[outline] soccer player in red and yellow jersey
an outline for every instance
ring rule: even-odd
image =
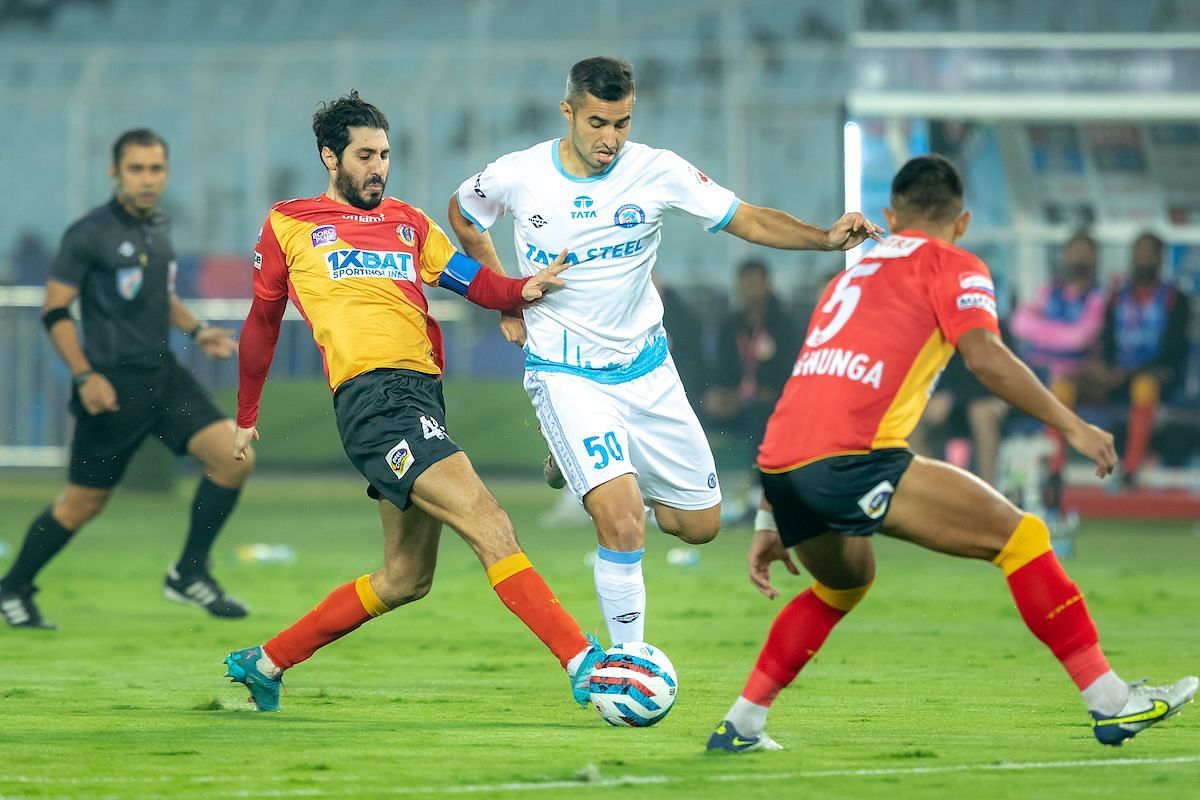
[[[441,336],[424,295],[425,285],[447,288],[486,308],[512,310],[562,284],[563,257],[526,280],[507,279],[456,252],[440,228],[419,210],[384,194],[389,165],[388,124],[382,113],[353,92],[319,109],[312,122],[319,152],[330,179],[325,195],[276,204],[263,226],[254,261],[254,299],[242,333],[235,457],[241,459],[255,438],[259,401],[289,296],[309,324],[323,356],[342,442],[351,461],[369,482],[368,494],[378,501],[385,536],[383,568],[336,588],[309,613],[262,645],[235,651],[226,658],[227,676],[247,686],[258,711],[278,710],[282,672],[373,618],[426,595],[431,587],[442,525],[453,527],[475,552],[499,598],[557,657],[570,676],[575,701],[587,705],[587,678],[602,652],[562,607],[518,545],[511,522],[446,431],[441,383],[443,358]]]
[[[1026,626],[1054,653],[1082,693],[1100,743],[1115,745],[1177,712],[1198,690],[1196,676],[1160,688],[1127,684],[1110,669],[1079,587],[1067,577],[1051,548],[1047,525],[1034,515],[1024,514],[986,483],[947,463],[912,455],[906,441],[923,410],[934,382],[956,349],[983,385],[1002,399],[1063,433],[1070,445],[1095,463],[1097,476],[1109,475],[1117,461],[1112,437],[1063,407],[999,338],[993,283],[984,263],[954,245],[969,225],[960,175],[946,159],[924,155],[908,162],[894,178],[887,222],[896,233],[828,285],[818,305],[791,378],[769,422],[758,459],[767,507],[760,512],[749,554],[750,579],[769,599],[778,596],[769,579],[769,565],[777,559],[798,575],[789,547],[816,582],[781,609],[744,690],[708,742],[708,750],[740,752],[781,747],[763,731],[770,705],[821,646],[835,625],[864,598],[876,574],[870,534],[877,531],[947,554],[989,560],[1002,570]]]

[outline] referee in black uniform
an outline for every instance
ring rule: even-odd
[[[177,454],[189,453],[206,467],[193,502],[190,529],[180,559],[168,568],[163,593],[170,599],[199,606],[217,617],[245,617],[248,608],[224,592],[208,571],[211,545],[234,507],[254,460],[234,460],[234,427],[187,370],[177,364],[167,345],[171,325],[188,333],[210,358],[233,356],[237,348],[230,331],[200,322],[174,294],[175,260],[167,218],[155,209],[167,182],[167,143],[147,129],[124,132],[114,144],[111,170],[116,196],[76,222],[66,231],[46,289],[43,320],[52,341],[70,371],[74,389],[69,407],[76,418],[67,487],[32,523],[11,570],[0,580],[0,613],[10,627],[51,628],[33,601],[35,577],[80,528],[100,513],[140,443],[151,434]],[[84,340],[82,347],[68,306],[79,297]]]

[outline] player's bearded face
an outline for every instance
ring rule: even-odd
[[[335,183],[337,191],[351,205],[361,209],[368,210],[376,208],[382,201],[386,184],[386,168],[381,172],[369,172],[365,175],[357,177],[344,168],[339,170]]]

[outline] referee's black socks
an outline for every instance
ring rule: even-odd
[[[51,512],[52,506],[48,506],[31,524],[18,554],[8,573],[0,581],[0,591],[22,591],[32,584],[35,577],[52,558],[63,549],[76,532],[67,529],[54,518]]]
[[[190,529],[177,568],[180,575],[194,575],[207,572],[207,563],[213,543],[235,506],[240,495],[240,488],[233,489],[220,486],[205,476],[200,482],[193,501]]]

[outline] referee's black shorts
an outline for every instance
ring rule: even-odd
[[[832,531],[859,536],[872,534],[879,529],[887,512],[892,495],[913,458],[913,453],[906,448],[890,448],[859,454],[829,456],[782,473],[760,473],[764,494],[772,506],[783,544],[789,548],[804,540]]]
[[[69,407],[76,420],[70,453],[69,480],[76,485],[94,488],[111,488],[119,482],[137,448],[146,437],[152,434],[175,454],[184,455],[191,437],[210,424],[226,418],[191,374],[172,358],[164,365],[156,367],[128,367],[97,369],[114,387],[119,410],[92,415],[83,408],[77,390],[73,391]]]
[[[352,463],[369,482],[368,495],[375,499],[385,498],[403,511],[411,505],[410,493],[416,478],[432,465],[462,450],[446,433],[444,399],[440,377],[403,369],[377,369],[357,376],[340,385],[334,395],[335,416],[343,445]]]

